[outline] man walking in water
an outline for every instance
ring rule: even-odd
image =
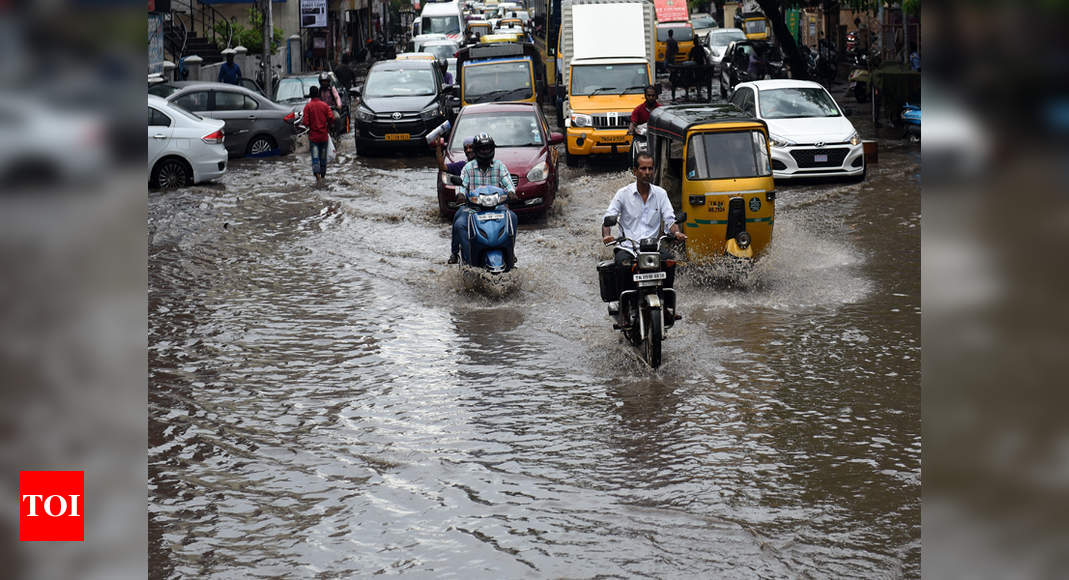
[[[308,136],[313,170],[316,180],[316,186],[321,187],[324,183],[327,160],[330,124],[333,120],[333,114],[329,106],[319,98],[320,94],[319,87],[313,85],[309,90],[310,101],[304,106],[302,123],[309,128]]]

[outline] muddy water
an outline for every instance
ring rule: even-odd
[[[598,242],[599,215],[628,175],[619,165],[562,170],[560,198],[548,217],[521,224],[516,286],[500,297],[469,290],[454,268],[447,266],[448,226],[437,218],[431,157],[357,158],[343,145],[325,190],[314,190],[306,152],[279,159],[236,161],[220,183],[149,195],[150,565],[157,577],[204,576],[362,577],[378,573],[406,573],[426,577],[919,577],[920,532],[919,147],[889,141],[863,184],[780,185],[773,251],[751,274],[730,284],[695,273],[678,277],[682,321],[667,335],[662,369],[651,372],[613,330],[599,297],[594,266],[604,250]]]

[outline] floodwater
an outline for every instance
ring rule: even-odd
[[[663,368],[651,371],[612,328],[597,288],[600,216],[615,190],[631,179],[623,166],[561,167],[561,192],[548,217],[522,222],[517,244],[519,268],[511,293],[471,292],[448,258],[449,226],[437,217],[432,157],[356,158],[347,139],[322,191],[314,189],[306,150],[280,159],[235,160],[220,183],[149,194],[149,561],[153,577],[362,577],[380,573],[462,578],[563,577],[918,577],[920,573],[920,148],[891,138],[880,142],[880,160],[863,183],[779,184],[773,250],[748,276],[729,284],[682,272],[676,282],[682,319],[666,336]]]

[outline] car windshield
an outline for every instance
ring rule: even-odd
[[[318,77],[294,77],[280,79],[277,89],[275,101],[282,102],[292,100],[303,100],[307,98],[309,88],[313,86],[319,86]]]
[[[839,117],[840,113],[834,101],[823,88],[784,88],[780,89],[761,90],[759,94],[760,106],[760,117],[767,119],[804,118],[811,117]]]
[[[430,16],[422,18],[421,32],[428,33],[456,34],[460,32],[460,24],[458,15],[446,15],[448,16],[432,17]]]
[[[744,29],[747,34],[763,34],[766,30],[766,19],[755,19],[753,20],[746,20],[744,23]]]
[[[745,40],[745,35],[741,30],[737,30],[714,31],[709,33],[708,40],[709,46],[726,46],[732,42],[738,40]]]
[[[686,175],[688,180],[704,180],[738,178],[746,178],[771,175],[771,170],[765,135],[759,131],[737,131],[735,132],[700,133],[691,136],[688,141],[686,169]]]
[[[572,67],[571,94],[578,96],[598,94],[615,94],[628,93],[643,94],[645,86],[650,83],[646,64],[615,64],[613,65],[585,65]]]
[[[453,57],[459,48],[455,44],[449,43],[451,44],[444,44],[426,45],[422,48],[422,52],[433,54],[436,59],[443,60]]]
[[[696,28],[709,28],[715,26],[715,20],[711,16],[707,15],[697,15],[691,18],[692,26]]]
[[[465,65],[463,72],[463,96],[466,103],[526,100],[533,96],[530,61],[524,60],[520,61],[511,61]]]
[[[433,72],[428,68],[418,69],[381,69],[373,70],[368,76],[364,93],[364,97],[424,96],[434,95],[436,91]]]
[[[673,33],[673,38],[678,42],[691,41],[693,36],[693,31],[691,27],[686,26],[657,27],[657,40],[661,42],[666,42],[668,38],[668,32],[670,29]]]
[[[451,151],[459,152],[463,151],[463,140],[483,132],[488,134],[494,139],[496,147],[539,147],[544,144],[537,117],[533,112],[516,112],[514,113],[488,113],[469,115],[461,115],[452,133],[454,137],[450,146]]]

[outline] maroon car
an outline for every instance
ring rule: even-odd
[[[550,132],[548,123],[535,103],[484,103],[465,106],[460,112],[453,127],[446,152],[446,163],[464,160],[463,141],[484,131],[494,138],[496,149],[495,158],[506,165],[516,186],[518,200],[509,202],[510,208],[517,213],[545,213],[552,205],[558,189],[558,152],[555,146],[564,140],[562,133]],[[444,216],[452,216],[460,205],[456,201],[456,186],[450,183],[447,175],[439,171],[437,186],[440,213]]]

